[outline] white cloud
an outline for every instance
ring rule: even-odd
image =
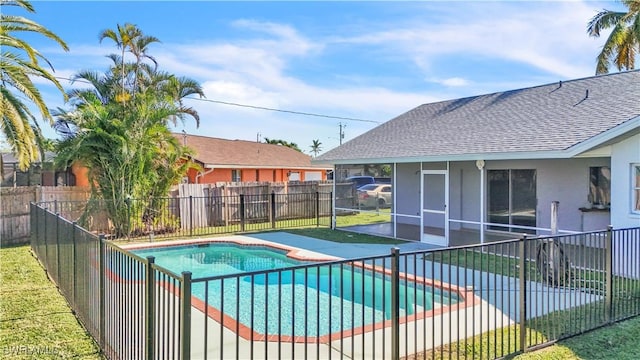
[[[384,47],[395,56],[405,56],[410,58],[428,74],[438,71],[432,67],[433,61],[449,56],[479,56],[490,58],[515,61],[566,78],[581,77],[594,72],[593,63],[601,43],[588,37],[585,30],[587,21],[594,15],[598,5],[591,2],[482,2],[474,3],[466,2],[453,5],[440,17],[438,22],[420,22],[416,21],[400,24],[391,30],[373,30],[363,35],[346,36],[332,39],[335,43]],[[425,12],[429,11],[430,3],[424,3]]]
[[[318,43],[314,43],[299,34],[297,30],[288,25],[247,19],[233,21],[233,25],[239,28],[244,28],[258,32],[261,32],[269,35],[273,35],[274,39],[264,40],[252,40],[247,42],[252,46],[266,48],[273,52],[290,54],[295,55],[304,55],[313,50],[321,50],[322,46]],[[272,45],[278,45],[278,47],[272,48],[268,48]]]
[[[459,77],[450,77],[452,78],[439,79],[433,78],[427,80],[429,81],[444,85],[444,86],[451,87],[463,87],[469,85],[469,81],[463,78]]]

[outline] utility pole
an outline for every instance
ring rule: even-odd
[[[256,138],[256,142],[260,142],[261,133],[259,132],[258,131]]]
[[[339,123],[339,144],[342,145],[342,141],[344,137],[343,127],[344,128],[346,128],[346,124]]]

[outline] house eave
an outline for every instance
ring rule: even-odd
[[[567,153],[572,157],[579,157],[580,154],[590,151],[599,147],[610,145],[611,141],[617,138],[622,137],[628,134],[632,135],[636,133],[640,133],[640,115],[639,115],[621,124],[588,139],[567,149]]]
[[[336,165],[357,164],[375,164],[398,163],[432,162],[455,161],[497,160],[510,160],[533,159],[548,159],[567,158],[566,153],[559,151],[533,151],[531,152],[488,153],[461,154],[451,155],[424,156],[406,157],[372,158],[347,159],[335,160],[325,160],[325,162],[329,162]]]
[[[236,164],[219,164],[205,163],[204,166],[205,168],[228,169],[285,169],[308,170],[314,170],[318,171],[327,170],[332,170],[332,167],[321,167],[307,166],[285,165],[258,165]]]

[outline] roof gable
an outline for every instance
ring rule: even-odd
[[[337,162],[351,160],[393,159],[431,157],[476,157],[489,154],[538,153],[561,153],[627,122],[640,122],[640,71],[630,71],[489,94],[421,105],[320,156],[319,161]]]

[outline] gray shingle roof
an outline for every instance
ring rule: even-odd
[[[534,152],[539,153],[564,151],[628,121],[637,121],[640,116],[640,70],[636,70],[561,82],[521,89],[421,105],[365,133],[319,157],[316,161],[331,162],[344,162],[348,160],[362,160],[443,157],[450,156],[460,158],[491,154],[504,154],[520,152]]]

